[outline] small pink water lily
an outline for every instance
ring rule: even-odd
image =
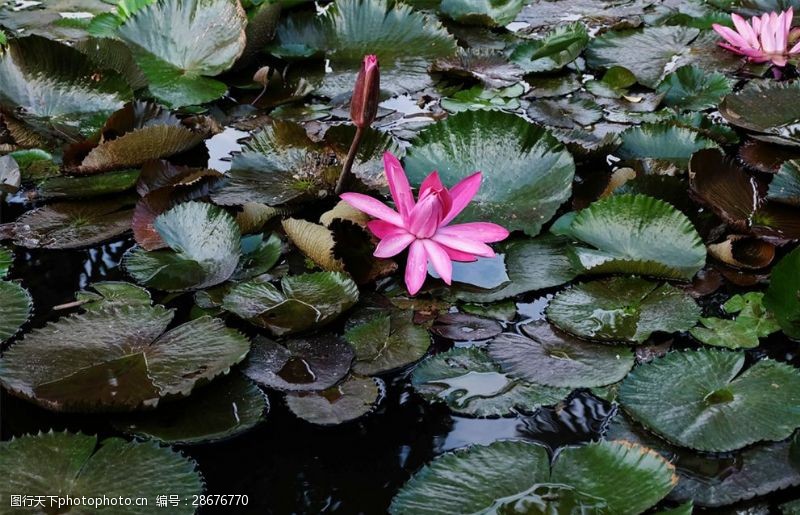
[[[750,61],[757,62],[771,61],[775,65],[781,67],[786,66],[788,57],[800,53],[800,42],[788,49],[793,15],[793,10],[790,8],[780,14],[774,12],[764,14],[760,17],[754,16],[749,22],[736,13],[731,15],[736,30],[717,24],[713,24],[713,29],[726,40],[726,43],[719,43],[719,45],[735,53],[746,56]]]
[[[479,257],[493,257],[495,252],[487,244],[505,239],[509,234],[506,229],[494,223],[476,222],[448,225],[469,203],[476,194],[480,186],[482,175],[478,172],[464,179],[448,190],[442,183],[436,171],[427,176],[420,186],[418,199],[415,203],[411,188],[402,166],[395,156],[387,152],[384,156],[385,172],[397,212],[373,197],[356,193],[345,193],[340,196],[349,205],[377,219],[368,222],[368,228],[380,240],[373,255],[380,258],[392,257],[409,248],[405,279],[409,293],[413,295],[419,291],[426,279],[428,262],[447,285],[452,283],[452,261],[467,262],[474,261]]]

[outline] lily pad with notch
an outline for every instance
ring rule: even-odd
[[[287,394],[286,399],[287,407],[298,417],[308,422],[319,425],[336,425],[357,419],[373,411],[384,395],[384,389],[383,382],[378,379],[350,376],[340,384],[318,392],[294,392]]]
[[[724,74],[717,72],[708,72],[694,65],[680,67],[668,75],[664,79],[658,86],[657,91],[664,93],[663,101],[666,106],[684,110],[702,110],[715,108],[723,98],[732,91],[732,83]]]
[[[589,42],[589,36],[585,26],[581,22],[564,25],[560,25],[539,39],[528,40],[518,44],[509,55],[510,60],[518,65],[527,73],[535,73],[555,71],[562,68],[578,58]]]
[[[691,335],[704,344],[734,349],[759,347],[759,338],[764,338],[775,332],[779,331],[780,327],[773,314],[767,311],[763,304],[764,293],[758,292],[748,292],[730,298],[722,307],[725,312],[734,315],[734,319],[728,319],[712,317],[704,317],[699,320],[702,325],[691,329]]]
[[[800,90],[800,83],[794,81],[751,80],[739,90],[725,97],[719,107],[719,111],[730,124],[756,133],[751,136],[764,141],[793,146],[800,146],[800,105],[795,101]]]
[[[89,311],[98,311],[106,308],[126,306],[149,306],[153,303],[150,293],[146,289],[130,283],[122,281],[103,281],[87,285],[92,291],[86,289],[76,293],[76,304],[79,304],[82,309]]]

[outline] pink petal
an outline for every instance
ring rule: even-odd
[[[503,240],[509,236],[509,231],[497,224],[485,222],[469,222],[471,223],[458,224],[440,228],[438,233],[447,235],[481,241],[485,243],[496,242]]]
[[[482,257],[493,257],[495,254],[491,247],[482,242],[461,237],[443,234],[441,228],[431,239],[436,242],[441,244],[454,250]]]
[[[372,220],[367,223],[368,228],[377,238],[382,239],[394,235],[407,232],[404,227],[399,227],[383,220]]]
[[[404,226],[402,216],[376,199],[359,193],[345,193],[340,195],[340,198],[355,208],[371,216],[385,221],[397,226]]]
[[[450,189],[450,194],[452,202],[450,209],[444,216],[440,225],[445,225],[454,219],[457,215],[461,213],[477,193],[481,183],[482,177],[481,172],[476,172],[459,182]]]
[[[415,204],[412,191],[406,175],[398,159],[392,153],[384,152],[384,162],[385,172],[391,195],[403,220],[408,220],[408,215]]]
[[[800,52],[800,42],[799,42],[793,46],[789,51],[790,54],[794,54]]]
[[[424,246],[427,256],[431,263],[434,269],[440,277],[446,284],[450,285],[452,281],[452,262],[446,251],[438,244],[431,240],[427,239],[425,240],[421,240]]]
[[[758,30],[756,30],[740,16],[736,14],[732,14],[731,18],[738,32],[747,43],[746,47],[757,48],[759,47],[758,34]]]
[[[433,171],[424,179],[420,186],[419,191],[419,197],[420,199],[427,194],[429,190],[435,190],[439,191],[445,189],[441,181],[437,171]]]
[[[760,59],[764,61],[769,59],[763,55],[765,54],[761,50],[745,49],[747,48],[735,47],[727,43],[720,42],[718,45],[737,54],[742,55],[748,56],[751,60]]]
[[[442,205],[439,198],[435,193],[427,196],[419,201],[409,215],[408,231],[420,238],[429,238],[435,234],[440,224],[439,223],[442,217]]]
[[[440,245],[445,251],[448,255],[452,261],[463,262],[472,262],[477,261],[477,257],[471,254],[455,250],[450,248],[443,245]]]
[[[414,241],[416,240],[415,236],[406,232],[393,235],[381,240],[377,246],[373,254],[375,257],[382,258],[387,258],[392,257],[400,253]]]
[[[712,28],[722,37],[731,44],[737,47],[748,47],[750,46],[745,39],[736,32],[729,28],[718,24],[713,24]]]
[[[405,273],[405,280],[408,291],[411,295],[415,295],[421,288],[424,283],[427,273],[427,254],[421,240],[416,240],[410,246]]]

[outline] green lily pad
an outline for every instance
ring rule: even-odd
[[[575,95],[569,98],[553,99],[542,99],[532,103],[526,112],[531,119],[548,126],[566,129],[574,129],[594,124],[603,118],[603,109],[588,96]]]
[[[725,312],[737,315],[732,319],[706,317],[700,318],[700,322],[704,327],[697,326],[689,331],[695,338],[708,345],[737,349],[742,348],[756,348],[759,344],[759,340],[781,329],[773,314],[764,309],[763,302],[764,293],[758,292],[749,292],[742,295],[737,295],[728,300],[723,306]]]
[[[475,25],[482,25],[492,27],[504,26],[513,21],[524,5],[522,0],[442,0],[439,7],[440,12],[452,19],[461,23]]]
[[[169,291],[180,291],[205,288],[219,284],[230,278],[237,268],[241,253],[241,237],[238,226],[232,216],[216,206],[199,202],[186,202],[173,208],[157,217],[153,226],[170,249],[147,251],[140,247],[135,247],[124,256],[123,264],[128,273],[138,282],[143,285]]]
[[[696,38],[700,31],[696,29],[678,26],[664,26],[660,27],[649,27],[639,30],[615,31],[607,32],[596,38],[589,44],[586,54],[587,64],[593,68],[609,68],[613,66],[621,66],[632,72],[640,84],[652,88],[656,88],[663,76],[669,62],[677,55],[685,52],[689,43]]]
[[[502,242],[496,246],[497,253],[504,256],[509,282],[491,290],[467,289],[455,289],[454,294],[459,300],[486,303],[513,297],[519,294],[559,286],[576,278],[581,271],[573,265],[571,258],[571,246],[568,239],[547,234],[534,238],[515,239]]]
[[[28,322],[33,306],[33,301],[28,291],[19,284],[15,282],[7,281],[0,281],[0,314],[0,343],[15,335],[24,323]]]
[[[76,294],[76,301],[80,303],[81,308],[90,311],[97,311],[105,308],[137,305],[148,306],[152,305],[152,299],[149,292],[145,289],[131,283],[120,281],[104,281],[90,284],[89,287],[95,291],[82,290]]]
[[[546,34],[540,39],[526,41],[517,45],[511,54],[510,59],[528,73],[548,72],[560,69],[576,59],[589,43],[589,36],[585,26],[581,23],[574,23],[566,25],[561,25]]]
[[[43,199],[63,199],[92,198],[127,191],[133,188],[140,174],[140,169],[127,169],[83,177],[59,176],[46,179],[38,186],[36,192]]]
[[[353,366],[353,372],[362,375],[374,375],[397,369],[419,360],[427,353],[431,340],[426,328],[413,323],[413,310],[384,309],[376,307],[361,310],[350,320],[351,326],[343,335],[355,351],[356,360]]]
[[[474,340],[483,340],[495,337],[502,332],[502,326],[495,320],[478,316],[460,313],[445,313],[437,317],[435,325],[430,329],[432,333],[444,338],[457,341]],[[514,314],[517,312],[514,306]]]
[[[569,395],[570,389],[544,386],[513,378],[501,371],[499,366],[483,351],[477,348],[469,348],[461,347],[429,357],[416,367],[411,377],[411,383],[415,390],[430,402],[443,402],[456,414],[477,417],[486,417],[509,416],[518,413],[532,413],[544,405],[554,405]]]
[[[125,196],[106,200],[100,200],[89,202],[68,201],[51,204],[25,212],[11,224],[15,243],[26,248],[71,249],[89,247],[117,238],[129,230],[133,212],[131,202]]]
[[[66,45],[37,36],[11,40],[6,50],[0,57],[0,102],[5,108],[22,116],[24,120],[40,131],[53,136],[66,134],[76,136],[88,136],[97,130],[108,116],[132,98],[132,92],[120,75],[110,70],[100,70],[82,53]]]
[[[401,489],[393,500],[389,510],[391,514],[488,513],[611,513],[639,514],[654,505],[668,494],[677,480],[673,466],[657,454],[644,447],[626,442],[597,442],[578,447],[565,447],[551,466],[546,447],[534,443],[508,440],[493,443],[487,446],[473,446],[442,455],[416,473]]]
[[[634,369],[623,382],[619,392],[619,402],[632,417],[664,438],[679,445],[703,451],[722,452],[738,449],[762,440],[777,441],[788,437],[800,423],[800,413],[794,408],[800,399],[800,373],[792,366],[767,359],[758,361],[742,373],[745,357],[743,353],[706,349],[693,351],[674,352]]]
[[[0,245],[0,279],[4,278],[13,264],[14,256],[11,250],[4,246]]]
[[[764,297],[764,306],[773,313],[784,333],[791,338],[800,340],[800,297],[798,293],[800,289],[800,276],[798,272],[800,268],[800,249],[795,249],[784,257],[772,269],[769,287]]]
[[[521,327],[525,335],[513,333],[504,333],[492,340],[488,347],[489,354],[500,366],[503,371],[511,376],[542,385],[558,387],[581,388],[599,387],[618,382],[623,379],[634,365],[634,354],[628,347],[600,345],[584,342],[555,331],[546,321],[538,321]]]
[[[319,392],[295,392],[287,394],[286,401],[288,408],[298,417],[311,423],[319,425],[338,425],[361,417],[372,411],[383,396],[382,386],[376,379],[351,376],[346,380],[338,385]]]
[[[266,387],[283,391],[315,391],[328,389],[336,384],[348,374],[355,355],[351,346],[341,339],[332,335],[326,335],[301,339],[290,339],[281,343],[259,336],[254,340],[251,351],[243,366],[243,373],[258,384]]]
[[[269,408],[269,403],[265,394],[255,385],[240,374],[236,373],[231,375],[197,391],[190,398],[165,404],[153,411],[117,418],[111,421],[115,428],[125,433],[171,444],[197,444],[215,442],[234,437],[251,429],[264,421]]]
[[[646,124],[641,126],[631,127],[620,134],[622,144],[617,153],[621,158],[630,160],[639,159],[656,159],[668,161],[680,165],[686,165],[692,154],[699,150],[709,148],[718,148],[717,144],[712,140],[705,137],[696,131],[671,124]]]
[[[144,407],[153,407],[164,397],[187,396],[198,383],[202,384],[227,371],[244,358],[249,350],[249,340],[236,331],[226,328],[220,320],[209,317],[201,317],[166,331],[175,313],[163,307],[138,305],[111,308],[68,316],[26,334],[25,338],[9,348],[0,360],[0,383],[11,392],[52,410],[75,412],[98,411],[129,411]]]
[[[800,83],[793,81],[751,80],[742,89],[725,97],[719,107],[719,111],[730,124],[757,133],[754,137],[767,141],[795,146],[800,145],[800,107],[796,101],[797,96],[800,91]]]
[[[486,88],[510,88],[521,80],[523,70],[513,63],[509,62],[503,51],[481,48],[473,48],[465,49],[459,48],[457,53],[453,56],[436,60],[431,67],[431,71],[445,74],[460,78],[469,78],[478,79]],[[520,96],[525,90],[520,88]],[[507,94],[503,96],[511,96]]]
[[[475,220],[496,222],[510,230],[521,229],[531,235],[536,235],[544,224],[554,215],[560,205],[570,197],[575,168],[571,155],[545,130],[514,115],[495,111],[469,111],[456,114],[423,130],[413,142],[404,162],[409,179],[417,186],[432,170],[438,170],[444,184],[452,185],[476,171],[483,172],[483,184],[473,201],[458,218],[465,221]]]
[[[335,272],[320,272],[286,277],[281,280],[281,290],[269,283],[267,279],[258,278],[235,285],[224,298],[223,305],[225,309],[254,324],[269,329],[278,336],[302,331],[321,326],[333,320],[356,303],[359,295],[357,286],[346,274]]]
[[[0,25],[10,33],[22,36],[32,34],[44,37],[52,40],[71,41],[81,39],[87,35],[80,14],[96,15],[110,11],[113,7],[106,0],[51,0],[35,4],[5,0],[0,6]],[[70,19],[70,15],[78,17]]]
[[[656,283],[633,277],[614,277],[575,285],[555,295],[547,307],[547,318],[558,328],[582,338],[603,341],[616,341],[643,344],[654,331],[675,332],[688,330],[695,324],[700,316],[700,308],[686,293],[666,283]]]
[[[150,4],[134,12],[117,30],[116,36],[129,46],[136,62],[149,82],[148,90],[160,101],[171,107],[177,107],[206,103],[221,97],[227,90],[226,84],[210,78],[229,69],[244,50],[247,19],[244,11],[239,2],[228,0],[170,0]]]
[[[679,68],[665,77],[656,90],[664,95],[663,101],[666,106],[682,110],[704,110],[716,107],[723,98],[732,91],[732,83],[724,74],[717,72],[710,73],[694,65],[690,65]]]
[[[800,161],[792,160],[783,163],[770,184],[767,196],[768,199],[794,206],[800,206]]]
[[[669,203],[644,195],[620,194],[596,201],[587,208],[563,219],[564,225],[553,230],[593,247],[575,246],[574,254],[580,266],[590,273],[629,273],[676,279],[690,279],[705,265],[706,249],[699,235],[689,219]]]
[[[493,89],[485,89],[480,86],[475,86],[471,88],[457,91],[450,97],[441,99],[441,107],[452,113],[456,113],[471,110],[497,110],[514,111],[520,108],[521,104],[519,98],[524,93],[524,89],[518,82],[517,84],[499,90]]]
[[[144,496],[149,506],[156,507],[156,498],[168,492],[184,500],[203,493],[204,485],[195,463],[178,452],[152,442],[126,441],[121,438],[109,438],[98,442],[98,437],[77,433],[58,433],[52,432],[24,436],[0,443],[0,468],[17,472],[4,480],[0,488],[0,498],[9,499],[23,491],[34,498],[44,497],[46,506],[50,506],[48,496],[59,495],[63,501],[67,496],[73,499],[105,497],[111,499],[136,499]],[[139,515],[149,510],[139,506],[120,503],[111,510],[120,515]],[[195,508],[188,503],[169,510],[177,515],[194,513]],[[6,513],[17,515],[32,512],[29,508],[12,509]],[[83,505],[60,512],[77,514],[84,511]]]
[[[263,234],[244,236],[241,241],[242,249],[242,256],[239,262],[237,269],[232,277],[233,280],[238,281],[249,279],[265,273],[275,266],[280,259],[282,248],[282,242],[279,236],[272,234],[265,240]]]

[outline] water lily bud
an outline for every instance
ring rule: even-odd
[[[378,59],[375,55],[366,55],[364,59],[356,81],[354,90],[351,101],[351,119],[357,127],[362,128],[370,126],[375,119],[377,114],[380,88],[380,79]]]
[[[269,81],[270,66],[265,66],[258,69],[253,76],[253,80],[258,83],[265,87],[266,87]]]

